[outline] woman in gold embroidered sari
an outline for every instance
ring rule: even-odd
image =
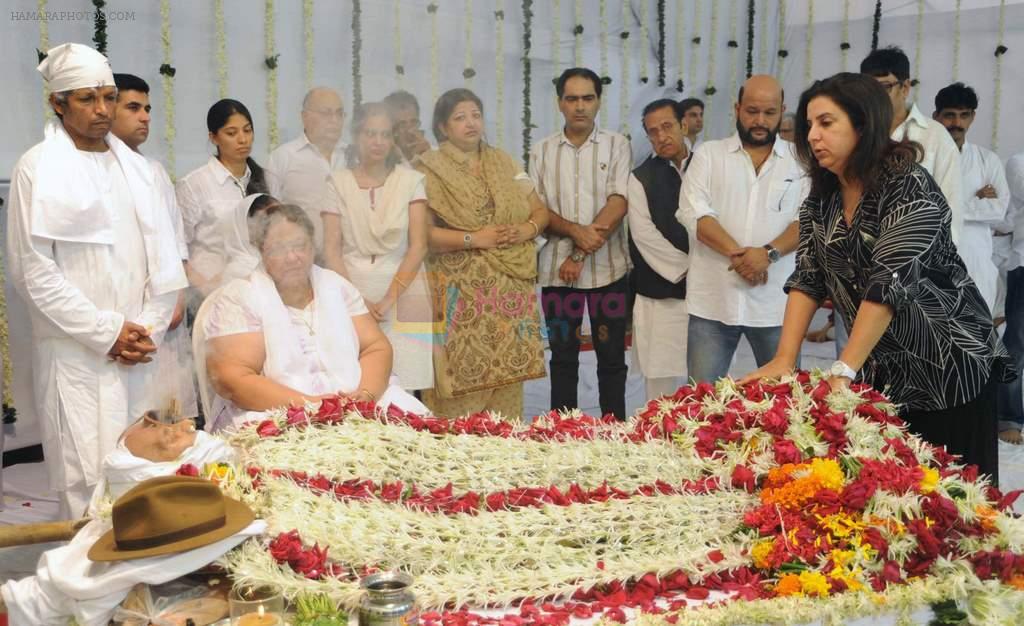
[[[547,225],[547,212],[524,171],[508,154],[483,142],[483,104],[473,92],[462,88],[448,91],[439,98],[433,114],[433,131],[440,147],[422,155],[417,168],[425,174],[428,202],[434,225],[430,234],[431,255],[428,260],[436,309],[445,322],[434,361],[435,389],[424,394],[424,402],[438,415],[456,416],[486,410],[514,419],[522,415],[523,381],[546,376],[536,286],[537,269],[534,239]]]

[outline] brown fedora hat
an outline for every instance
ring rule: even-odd
[[[210,544],[230,536],[247,527],[255,518],[253,511],[243,503],[225,496],[213,482],[199,478],[179,476],[166,476],[147,480],[137,485],[117,499],[113,505],[112,516],[113,528],[98,539],[89,550],[88,558],[93,561],[109,561],[135,559],[181,552]]]

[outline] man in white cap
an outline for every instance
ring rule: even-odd
[[[35,400],[42,427],[44,453],[52,487],[61,494],[61,517],[66,519],[81,515],[100,476],[102,459],[113,450],[124,427],[150,407],[144,405],[149,361],[170,322],[179,290],[187,286],[168,214],[160,203],[159,188],[149,163],[110,133],[116,102],[116,88],[108,60],[89,46],[70,43],[52,48],[38,68],[51,89],[50,103],[57,117],[46,124],[43,140],[20,158],[11,177],[7,246],[12,280],[27,304],[32,321]]]

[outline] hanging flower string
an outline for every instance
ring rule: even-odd
[[[715,85],[716,65],[716,46],[718,14],[719,6],[719,2],[712,2],[711,7],[709,37],[708,39],[707,84],[703,93],[708,97],[705,103],[705,115],[709,115],[713,98],[717,90]]]
[[[914,90],[914,96],[915,101],[918,99],[920,84],[922,53],[923,38],[924,6],[924,0],[917,0],[917,14],[916,25],[915,48],[914,73],[912,83]]]
[[[768,73],[770,65],[768,39],[768,27],[769,13],[767,5],[770,0],[762,0],[762,7],[760,12],[759,29],[759,52],[758,56],[759,62],[758,66],[761,73]]]
[[[523,112],[522,116],[523,134],[523,163],[528,165],[532,139],[531,132],[534,127],[532,120],[531,97],[531,88],[532,66],[530,55],[532,48],[533,0],[522,0],[523,30],[523,52],[522,56],[523,72]]]
[[[2,399],[2,424],[15,424],[17,417],[13,394],[13,369],[10,350],[8,317],[5,290],[6,275],[3,265],[3,255],[0,255],[0,359],[2,359],[2,380],[3,384]]]
[[[560,42],[561,30],[561,5],[560,0],[553,0],[551,7],[551,57],[554,74],[551,80],[553,85],[557,82],[557,79],[561,72]],[[556,99],[553,119],[558,119],[560,115],[560,110]]]
[[[729,59],[729,94],[733,94],[737,93],[738,83],[738,56],[739,52],[738,33],[738,8],[737,3],[741,0],[729,0],[729,35],[730,39],[727,43]],[[733,108],[729,106],[729,129],[735,124],[735,112]]]
[[[628,121],[630,75],[629,71],[631,60],[631,53],[630,30],[634,22],[629,2],[621,2],[621,19],[623,27],[620,37],[622,39],[620,53],[620,74],[619,115],[619,127],[622,134],[629,136],[629,119]]]
[[[170,0],[161,0],[160,8],[161,20],[161,39],[163,63],[160,67],[161,80],[164,98],[164,134],[166,146],[166,165],[169,176],[174,180],[176,165],[174,141],[176,137],[175,115],[174,80],[176,70],[171,64],[172,58],[171,43]]]
[[[878,43],[880,26],[882,11],[882,0],[876,0],[872,29],[871,50],[873,51],[878,48]]]
[[[1001,0],[999,9],[998,28],[998,43],[994,53],[995,57],[994,89],[992,113],[993,117],[992,132],[990,145],[993,152],[998,150],[999,131],[1001,107],[1001,92],[1002,66],[1003,56],[1009,49],[1003,44],[1005,33],[1005,16],[1006,0]]]
[[[351,19],[352,41],[352,62],[353,106],[359,106],[362,101],[362,82],[361,65],[362,43],[362,34],[361,30],[362,22],[361,17],[362,13],[361,6],[361,0],[352,0],[352,15]]]
[[[694,7],[691,32],[693,35],[691,39],[692,48],[689,61],[688,74],[688,83],[693,87],[697,85],[696,76],[697,63],[699,59],[699,48],[701,41],[701,14],[700,12],[701,2],[696,1],[693,3]]]
[[[274,0],[265,0],[265,24],[264,28],[265,42],[265,65],[267,69],[266,101],[268,114],[268,149],[272,149],[278,145],[279,133],[277,119],[278,92],[277,83],[277,73],[279,54],[275,52],[274,13]]]
[[[657,82],[658,86],[665,86],[665,61],[666,35],[665,12],[665,0],[657,0],[657,13],[658,35],[657,55],[658,67],[658,77]]]
[[[814,0],[807,0],[807,26],[805,55],[804,84],[811,84],[813,73],[813,46],[814,24]]]
[[[676,54],[676,79],[675,88],[678,93],[683,93],[685,85],[684,81],[685,61],[685,16],[684,9],[681,3],[676,7],[675,16],[675,34],[674,38]]]
[[[314,51],[314,33],[313,14],[314,4],[313,0],[303,0],[304,53],[304,85],[307,92],[313,85]]]
[[[599,28],[600,75],[603,86],[611,83],[611,78],[609,74],[607,41],[608,33],[607,8],[607,0],[599,0]],[[601,128],[606,128],[608,124],[608,108],[602,106],[599,111]]]
[[[952,81],[957,83],[959,74],[960,50],[961,20],[961,0],[956,0],[954,21],[953,48],[953,60]]]
[[[842,29],[840,48],[841,52],[841,66],[843,72],[847,71],[848,65],[848,59],[850,46],[849,39],[849,20],[850,0],[844,0],[843,17],[841,29]]]
[[[402,59],[402,37],[401,28],[402,0],[394,0],[393,11],[393,41],[392,48],[394,55],[395,71],[399,88],[404,87],[404,78],[405,70]]]
[[[504,12],[501,8],[505,0],[495,0],[496,5],[500,8],[494,11],[495,23],[495,74],[496,84],[495,131],[497,147],[503,149],[505,144],[504,99],[505,62],[504,53]]]
[[[780,0],[778,8],[778,49],[777,54],[779,58],[776,74],[777,78],[781,79],[783,75],[784,61],[788,55],[788,51],[785,46],[786,24],[786,0]]]
[[[575,0],[574,7],[574,21],[575,23],[573,32],[574,34],[574,65],[578,67],[583,66],[583,61],[582,48],[584,28],[583,21],[583,4],[582,0]]]
[[[47,0],[38,0],[37,6],[39,17],[39,47],[37,51],[38,62],[41,63],[50,47],[49,42],[47,11]],[[44,122],[49,120],[53,115],[52,109],[49,103],[49,90],[46,82],[44,80],[42,89],[43,99],[43,118]],[[7,388],[5,385],[5,394]]]
[[[440,96],[439,87],[439,50],[438,19],[437,17],[438,5],[435,1],[427,5],[427,10],[430,17],[431,37],[431,48],[430,52],[431,66],[431,88],[432,102],[436,102]]]
[[[92,0],[92,3],[95,8],[94,15],[94,33],[93,40],[97,51],[104,55],[107,55],[107,23],[105,11],[103,10],[106,4],[105,0]]]
[[[462,74],[467,87],[472,86],[472,79],[477,74],[473,67],[472,46],[472,40],[473,4],[472,0],[465,0],[464,13],[464,38],[465,40],[463,70]]]
[[[749,78],[753,73],[753,54],[755,30],[755,0],[748,0],[747,33],[746,68],[746,77]]]
[[[648,66],[648,57],[650,52],[649,29],[648,31],[649,17],[649,0],[641,0],[640,23],[640,49],[641,53],[640,60],[640,75],[639,79],[641,83],[647,83],[649,79]]]
[[[223,7],[223,0],[214,0],[215,45],[216,55],[216,64],[218,88],[218,96],[221,100],[228,97],[228,65],[226,51],[226,40],[225,21]]]

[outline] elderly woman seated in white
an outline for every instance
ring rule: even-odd
[[[285,405],[293,405],[337,395],[374,402],[383,409],[392,404],[405,410],[426,413],[426,407],[398,386],[392,375],[392,347],[368,311],[357,288],[334,272],[314,265],[314,226],[301,208],[293,205],[276,205],[250,221],[250,240],[262,259],[259,267],[247,278],[230,281],[210,302],[211,309],[203,322],[206,344],[207,375],[218,396],[209,422],[211,431],[259,417],[260,412]]]

